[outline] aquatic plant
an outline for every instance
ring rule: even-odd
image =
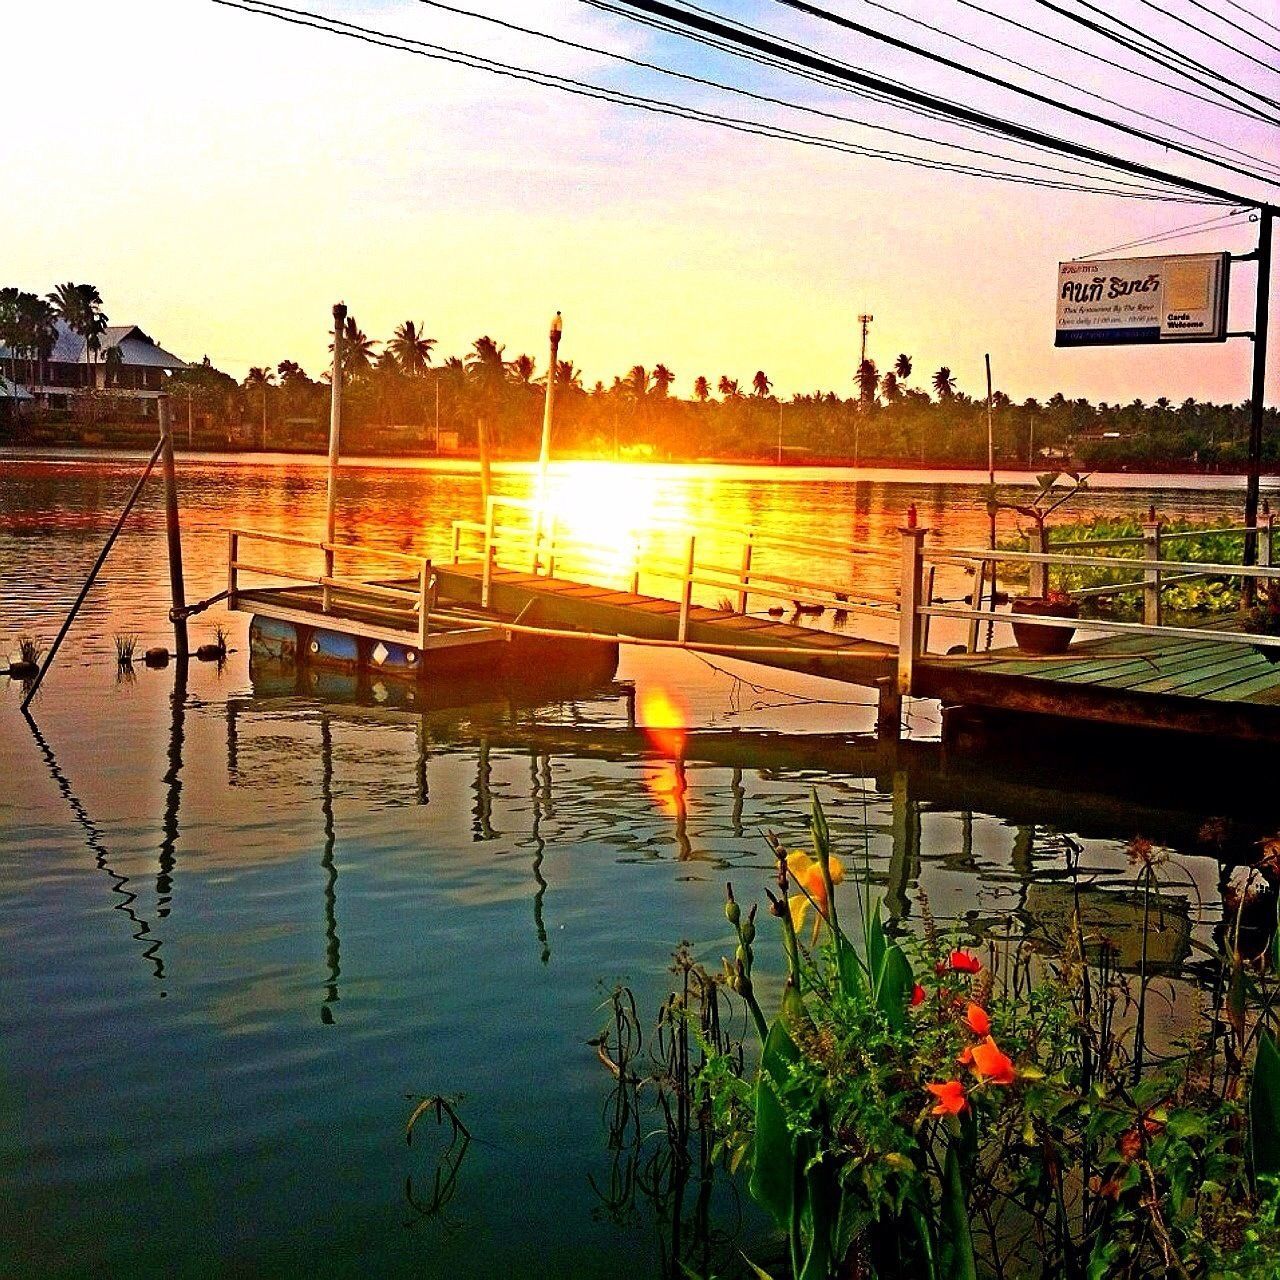
[[[45,649],[34,638],[28,635],[20,636],[18,653],[20,662],[25,666],[37,666],[42,658]]]
[[[890,936],[865,871],[845,890],[847,919],[837,892],[843,870],[816,795],[812,810],[813,853],[791,850],[773,836],[776,888],[766,892],[785,952],[787,974],[777,1015],[766,1016],[754,982],[756,909],[744,911],[729,886],[725,910],[739,943],[719,982],[740,996],[761,1036],[760,1062],[751,1075],[707,1044],[699,1084],[715,1128],[715,1153],[731,1168],[746,1167],[752,1197],[772,1215],[785,1238],[786,1272],[796,1280],[842,1277],[941,1277],[1272,1276],[1280,1235],[1280,1051],[1276,1043],[1274,970],[1280,954],[1274,939],[1264,962],[1250,966],[1226,933],[1216,1005],[1185,1044],[1157,1058],[1145,1049],[1148,966],[1143,942],[1137,997],[1106,946],[1088,946],[1078,901],[1058,952],[1045,957],[1009,933],[978,950],[940,934],[922,895],[922,936]],[[1155,887],[1169,867],[1165,850],[1137,838],[1129,846],[1145,932],[1158,928]],[[806,947],[801,927],[811,911],[826,941]]]
[[[128,667],[132,665],[139,638],[136,634],[117,633],[114,637],[114,642],[117,662],[120,667]]]
[[[219,654],[224,655],[228,652],[228,643],[229,637],[227,632],[222,624],[215,625],[215,638],[214,642]]]

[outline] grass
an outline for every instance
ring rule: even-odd
[[[114,638],[117,662],[120,667],[127,667],[132,665],[139,639],[138,635],[117,633]]]

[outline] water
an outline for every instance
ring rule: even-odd
[[[818,788],[845,849],[860,847],[908,928],[924,887],[938,915],[975,932],[1013,910],[1028,928],[1053,913],[1052,889],[1074,852],[1101,886],[1129,878],[1123,842],[1140,830],[1174,847],[1189,937],[1208,943],[1219,917],[1217,864],[1200,824],[1227,812],[1231,851],[1246,850],[1269,820],[1264,793],[1188,785],[1207,764],[1192,746],[1171,749],[1136,794],[1061,757],[996,765],[947,757],[928,738],[936,723],[917,708],[918,741],[891,763],[831,737],[871,727],[867,691],[674,654],[625,650],[617,682],[533,702],[513,688],[418,713],[316,700],[249,681],[245,617],[214,609],[192,620],[193,644],[226,625],[234,652],[226,663],[116,677],[113,635],[136,632],[144,646],[169,636],[159,486],[144,498],[34,706],[35,730],[18,714],[21,685],[0,686],[0,1169],[8,1211],[0,1228],[0,1270],[11,1275],[105,1274],[664,1275],[671,1229],[639,1193],[630,1207],[601,1199],[615,1166],[602,1113],[612,1083],[586,1042],[602,1027],[601,996],[618,979],[632,984],[646,1022],[667,989],[670,950],[684,938],[712,967],[732,948],[720,906],[726,878],[747,901],[761,896],[769,866],[762,826],[802,844],[809,788]],[[692,517],[889,546],[909,503],[954,543],[986,536],[970,477],[702,468],[579,466],[559,473],[581,531],[605,542]],[[0,458],[0,644],[27,632],[49,641],[139,471],[137,459],[34,459]],[[323,472],[307,461],[191,459],[180,463],[189,599],[222,589],[227,524],[315,535],[323,520]],[[341,535],[414,552],[446,548],[451,518],[480,516],[475,475],[445,468],[369,466],[343,475]],[[1079,508],[1237,517],[1239,488],[1135,478],[1125,490],[1096,484]],[[408,1146],[404,1126],[419,1097],[449,1094],[473,1134],[448,1204],[429,1214],[436,1149],[433,1119]],[[697,730],[683,772],[651,756],[629,724],[654,689],[678,701]],[[767,1250],[768,1228],[730,1186],[719,1186],[714,1218],[740,1245]],[[527,473],[500,474],[504,492],[528,492]]]

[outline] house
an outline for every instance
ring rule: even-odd
[[[0,347],[0,367],[11,372],[21,400],[23,391],[45,410],[69,410],[78,396],[83,398],[90,389],[113,402],[107,412],[133,417],[154,417],[154,402],[164,390],[168,375],[188,367],[187,363],[162,348],[136,325],[109,326],[99,338],[99,348],[86,362],[86,340],[59,319],[56,340],[47,361],[32,360],[27,352]]]

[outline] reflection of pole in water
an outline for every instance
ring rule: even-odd
[[[541,948],[540,958],[544,965],[548,963],[551,955],[544,919],[544,901],[548,883],[542,873],[545,845],[540,829],[543,816],[551,817],[549,803],[550,789],[549,756],[540,757],[535,751],[530,758],[530,774],[532,786],[533,813],[531,831],[535,850],[532,865],[532,872],[536,887],[533,902],[533,911],[536,936]]]
[[[111,882],[111,892],[121,899],[112,908],[123,913],[135,927],[134,939],[147,944],[142,954],[152,964],[155,978],[163,980],[165,975],[163,961],[160,955],[162,940],[152,934],[149,923],[133,909],[139,896],[126,888],[129,878],[114,871],[108,863],[108,853],[99,830],[63,773],[50,746],[28,712],[22,712],[58,790],[63,796],[77,822],[86,833],[86,844],[94,855],[97,867],[107,875]]]
[[[731,790],[733,798],[731,813],[731,823],[734,836],[741,839],[744,834],[743,818],[745,795],[745,789],[742,782],[742,769],[736,765],[732,770],[731,783]]]
[[[479,743],[476,780],[473,786],[476,798],[473,808],[473,840],[478,841],[492,840],[497,834],[491,824],[492,807],[490,749],[487,737],[482,737]]]
[[[183,750],[185,739],[185,717],[189,663],[187,654],[180,651],[175,659],[174,682],[171,698],[171,720],[167,761],[168,767],[164,777],[166,792],[156,889],[158,918],[165,918],[169,915],[173,881],[173,872],[176,862],[175,851],[180,834],[179,819],[182,784]]]
[[[229,699],[226,705],[226,749],[228,784],[232,788],[238,785],[238,757],[239,751],[238,708],[234,701]]]
[[[333,788],[333,739],[331,719],[327,712],[322,712],[320,722],[322,771],[321,778],[322,811],[324,827],[324,850],[320,864],[325,872],[324,903],[326,934],[326,961],[328,968],[328,979],[320,1013],[322,1024],[331,1025],[334,1020],[331,1006],[339,1000],[338,981],[340,974],[340,941],[337,928],[336,905],[337,873],[335,859],[336,835]]]
[[[681,756],[672,761],[672,793],[674,801],[676,824],[676,837],[681,861],[691,860],[693,856],[693,849],[687,833],[688,810],[687,799],[688,789],[685,760]]]
[[[893,922],[909,915],[908,885],[919,876],[920,826],[918,802],[911,798],[909,772],[898,768],[893,775],[892,806],[892,830],[893,846],[888,875],[885,903]]]
[[[415,803],[423,807],[429,803],[429,796],[427,772],[428,753],[426,727],[423,719],[420,715],[415,722],[416,759],[415,764]]]

